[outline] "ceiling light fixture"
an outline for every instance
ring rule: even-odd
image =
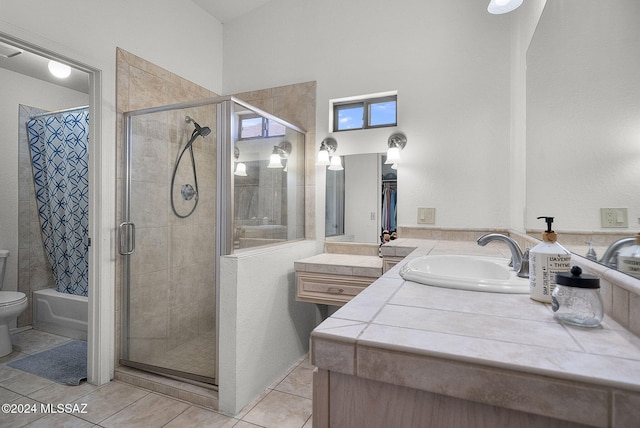
[[[510,12],[514,10],[520,6],[523,2],[523,0],[491,0],[489,4],[487,9],[489,13],[494,14],[502,14]]]
[[[56,61],[50,60],[48,63],[48,68],[52,75],[58,78],[68,78],[71,72],[71,68],[68,65],[60,63]]]

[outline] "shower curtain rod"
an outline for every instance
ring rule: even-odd
[[[30,116],[30,119],[33,119],[49,115],[64,113],[70,112],[78,110],[87,109],[89,108],[88,104],[87,106],[83,106],[66,109],[54,111],[45,112],[38,114]]]

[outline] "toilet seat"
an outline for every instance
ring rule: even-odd
[[[0,291],[0,307],[2,307],[19,304],[27,301],[27,297],[24,293],[20,292],[12,291]]]

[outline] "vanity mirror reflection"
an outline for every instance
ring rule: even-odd
[[[588,250],[588,242],[592,242],[599,260],[610,243],[622,237],[633,237],[640,229],[640,57],[638,53],[640,46],[640,2],[633,0],[556,0],[547,2],[527,52],[526,151],[526,209],[525,226],[529,234],[539,239],[544,226],[536,216],[555,216],[554,229],[559,232],[559,242],[578,255],[585,256]],[[626,227],[623,221],[624,210],[615,219],[613,228],[602,227],[601,208],[626,208]]]
[[[376,153],[343,156],[343,170],[337,170],[327,169],[326,181],[325,228],[326,241],[333,241],[367,243],[380,243],[380,237],[382,230],[394,231],[396,229],[397,175],[390,165],[384,164],[386,154]]]

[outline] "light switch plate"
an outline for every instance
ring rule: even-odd
[[[435,208],[418,208],[417,217],[417,224],[435,224]]]
[[[628,212],[627,208],[601,208],[601,224],[602,228],[628,228]]]

